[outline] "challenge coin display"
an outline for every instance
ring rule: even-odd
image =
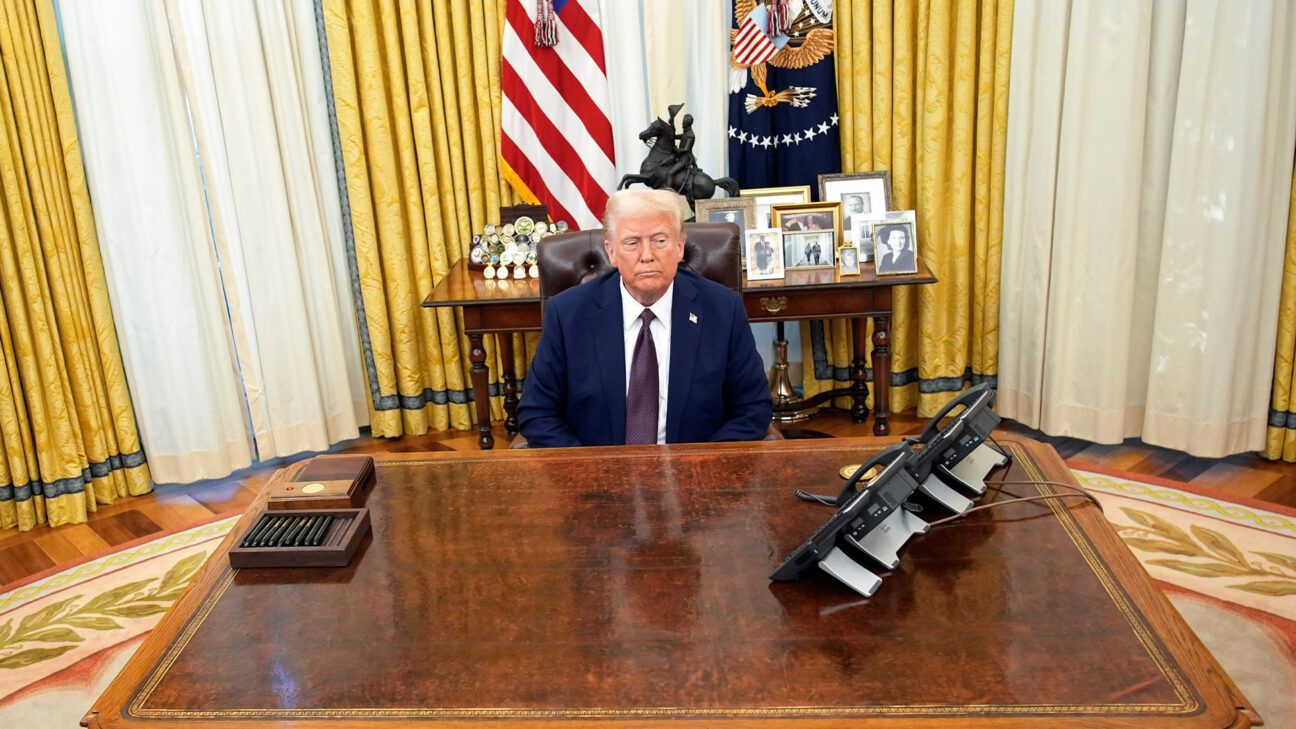
[[[521,215],[506,223],[485,225],[480,233],[473,235],[468,255],[468,263],[471,269],[480,270],[484,278],[497,280],[537,278],[539,271],[534,258],[535,247],[545,238],[567,231],[569,227],[567,223],[560,221],[552,223],[546,220],[528,215]],[[541,206],[537,214],[544,216],[544,210]]]

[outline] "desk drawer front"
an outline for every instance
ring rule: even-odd
[[[862,288],[848,291],[836,290],[790,292],[765,292],[750,290],[744,293],[744,303],[749,318],[753,321],[767,321],[858,316],[888,311],[890,307],[890,290]]]

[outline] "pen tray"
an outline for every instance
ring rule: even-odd
[[[275,510],[263,511],[246,532],[241,533],[229,553],[230,565],[235,568],[291,567],[339,567],[349,564],[363,538],[371,530],[369,509],[365,508],[352,509]],[[333,517],[318,546],[265,546],[261,547],[243,546],[245,541],[263,525],[270,526],[266,520],[302,518],[307,519],[312,517]]]

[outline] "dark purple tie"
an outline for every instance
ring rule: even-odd
[[[653,339],[649,325],[655,317],[651,310],[645,308],[640,317],[642,324],[634,347],[628,387],[625,440],[626,445],[657,443],[659,395],[659,378],[658,363]]]

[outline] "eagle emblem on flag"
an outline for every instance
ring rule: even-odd
[[[731,30],[731,93],[738,93],[746,83],[748,73],[762,95],[748,94],[743,105],[748,114],[759,108],[771,108],[783,103],[804,108],[816,94],[815,87],[795,86],[780,90],[771,90],[767,85],[767,64],[786,69],[803,69],[817,64],[834,52],[835,35],[832,25],[832,0],[735,0],[735,18],[743,18],[736,29]],[[780,16],[793,18],[784,28],[769,32]]]

